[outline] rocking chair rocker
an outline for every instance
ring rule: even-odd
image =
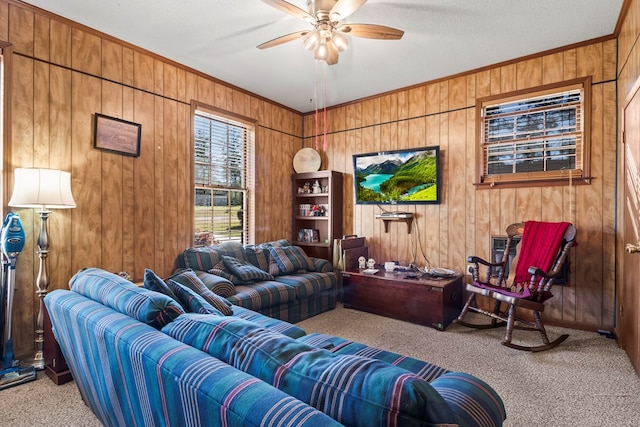
[[[476,256],[469,256],[467,261],[473,265],[472,271],[473,283],[466,285],[466,291],[470,293],[468,299],[456,321],[458,324],[479,329],[497,328],[506,325],[506,332],[502,344],[515,349],[536,352],[554,348],[566,339],[569,335],[563,335],[550,342],[541,317],[545,301],[553,296],[551,288],[560,274],[570,248],[575,245],[576,230],[574,226],[568,223],[550,223],[530,221],[524,223],[516,223],[507,227],[507,241],[503,257],[501,262],[492,263]],[[544,344],[537,346],[529,346],[514,344],[512,338],[513,328],[539,332]],[[464,319],[469,310],[491,317],[491,324],[480,324],[468,323]],[[520,249],[513,262],[508,278],[503,276],[510,259],[510,249],[516,237],[521,237]],[[477,294],[493,300],[494,307],[492,312],[479,308],[476,301]],[[529,320],[531,316],[523,319],[520,312],[531,312],[533,322]],[[485,276],[480,280],[480,265],[484,266]],[[525,324],[530,326],[519,326]]]

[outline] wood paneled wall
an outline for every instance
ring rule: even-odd
[[[589,327],[612,327],[614,319],[615,276],[616,108],[616,39],[608,39],[541,54],[390,93],[330,109],[327,113],[327,151],[322,153],[323,167],[346,173],[344,187],[346,201],[343,228],[346,233],[367,237],[370,254],[378,261],[397,260],[425,265],[423,253],[432,265],[466,271],[466,256],[474,254],[490,259],[490,236],[503,234],[510,223],[526,220],[553,221],[570,221],[577,226],[579,246],[573,251],[569,286],[555,288],[556,295],[545,310],[546,317],[556,323]],[[591,146],[592,184],[585,185],[479,189],[475,188],[476,128],[475,102],[479,98],[586,76],[592,76]],[[416,217],[412,234],[408,234],[404,222],[393,223],[385,234],[383,224],[373,216],[380,211],[377,206],[354,205],[352,153],[440,145],[443,168],[442,203],[438,205],[398,206],[398,210],[412,210]],[[304,116],[305,145],[315,147],[315,119],[313,113]]]
[[[625,244],[634,242],[627,240],[632,231],[624,229],[629,223],[624,214],[630,204],[624,187],[629,185],[628,182],[639,177],[629,176],[627,170],[624,166],[630,160],[625,158],[631,146],[635,146],[637,142],[626,145],[620,141],[618,153],[619,165],[618,176],[619,180],[618,221],[619,227],[615,230],[618,238],[617,253],[617,281],[618,321],[616,330],[619,344],[626,350],[636,371],[640,373],[640,366],[638,342],[639,330],[640,326],[637,321],[640,308],[637,276],[629,280],[630,272],[634,272],[633,267],[624,264],[632,262],[625,253]],[[640,47],[637,42],[640,35],[640,2],[636,0],[626,0],[623,18],[618,23],[618,97],[619,125],[620,133],[637,128],[638,123],[623,123],[624,109],[640,79]]]
[[[50,251],[48,259],[51,289],[66,288],[72,275],[83,267],[99,267],[111,271],[126,271],[135,278],[141,278],[146,267],[165,277],[172,271],[176,256],[192,243],[192,163],[190,103],[194,100],[256,120],[256,210],[261,213],[256,220],[256,241],[265,241],[290,236],[290,199],[282,197],[282,188],[290,188],[290,170],[281,166],[291,164],[293,156],[302,146],[302,115],[298,113],[113,38],[19,2],[0,0],[0,42],[9,42],[10,48],[6,56],[9,120],[5,127],[4,202],[10,199],[13,169],[17,167],[49,167],[71,171],[72,189],[77,205],[77,209],[53,211],[49,221]],[[18,261],[14,319],[15,354],[27,354],[32,351],[38,302],[34,285],[38,270],[36,239],[40,220],[32,209],[17,209],[27,235],[25,248]],[[137,159],[93,149],[93,113],[100,113],[142,124],[141,154]]]
[[[81,267],[96,266],[112,271],[127,271],[138,279],[148,267],[163,275],[170,274],[176,255],[191,243],[191,184],[192,180],[189,103],[194,100],[257,120],[256,139],[256,242],[290,236],[291,199],[282,197],[282,188],[289,189],[291,160],[302,145],[314,146],[314,118],[298,113],[116,39],[15,0],[0,0],[0,42],[8,42],[6,95],[9,111],[5,130],[3,186],[5,204],[9,198],[14,167],[49,167],[70,170],[77,209],[53,212],[49,219],[51,289],[66,288],[69,278]],[[403,223],[392,224],[388,234],[374,217],[377,208],[344,203],[344,231],[366,236],[372,254],[377,260],[395,259],[423,264],[422,250],[432,265],[464,270],[467,254],[489,255],[490,236],[503,234],[508,223],[525,219],[572,221],[578,227],[580,244],[573,253],[570,287],[559,288],[546,316],[565,324],[612,325],[614,305],[614,270],[616,126],[616,39],[556,51],[393,92],[328,110],[328,150],[322,152],[323,168],[345,172],[345,201],[353,200],[352,153],[440,144],[443,162],[443,204],[414,207],[418,221],[409,235]],[[584,186],[477,190],[473,184],[475,167],[475,100],[480,97],[589,75],[593,77],[592,146],[592,184]],[[34,284],[37,273],[36,236],[40,221],[32,209],[18,211],[27,233],[27,243],[18,261],[14,339],[17,355],[32,352],[37,303]],[[93,114],[97,112],[143,124],[141,154],[137,159],[115,155],[93,149]],[[621,49],[630,50],[635,39],[621,34]]]

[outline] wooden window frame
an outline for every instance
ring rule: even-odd
[[[590,168],[590,139],[591,117],[591,77],[577,79],[551,84],[477,99],[476,106],[476,187],[480,189],[498,187],[503,188],[589,184],[591,183]],[[494,105],[572,90],[577,88],[582,88],[582,102],[581,113],[582,135],[581,146],[578,150],[581,156],[581,168],[569,170],[513,173],[490,175],[485,172],[487,168],[484,152],[485,119],[484,114],[485,108]]]
[[[254,244],[255,236],[255,136],[256,121],[252,119],[197,102],[191,102],[191,128],[192,172],[191,176],[192,202],[192,214],[193,228],[192,239],[194,246],[204,246],[217,243],[212,241],[205,244],[196,234],[196,197],[197,189],[205,189],[213,191],[239,192],[243,193],[242,220],[241,244]],[[246,135],[243,140],[244,145],[243,154],[242,180],[243,184],[239,187],[196,183],[196,165],[197,161],[195,144],[196,140],[196,115],[203,116],[209,116],[213,120],[244,128]],[[229,167],[229,171],[235,167]]]

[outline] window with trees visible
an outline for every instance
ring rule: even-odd
[[[589,181],[589,144],[590,78],[558,85],[548,86],[530,91],[522,91],[478,100],[477,108],[479,112],[478,129],[480,145],[478,164],[478,184],[483,185],[510,184],[517,185],[560,184],[574,180]]]
[[[252,243],[253,203],[254,180],[253,173],[254,139],[254,122],[234,117],[214,109],[196,105],[193,112],[194,161],[194,246],[204,246],[218,244],[225,241],[237,241],[244,244]]]

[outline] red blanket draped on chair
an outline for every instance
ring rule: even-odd
[[[533,266],[537,267],[546,272],[551,268],[558,253],[559,248],[567,228],[570,224],[567,222],[562,222],[554,223],[548,222],[526,221],[520,245],[520,254],[516,269],[516,273],[514,284],[519,284],[526,288],[531,276],[528,272],[529,267]]]

